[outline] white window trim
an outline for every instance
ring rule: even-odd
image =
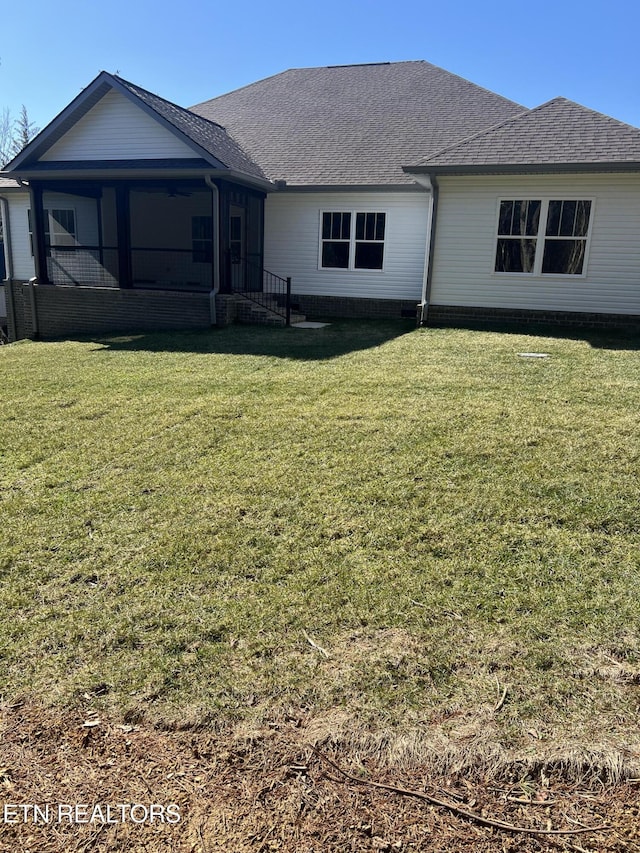
[[[78,235],[78,221],[76,208],[71,206],[52,206],[42,209],[46,217],[45,234],[49,233],[49,242],[51,242],[52,226],[51,210],[62,211],[71,211],[74,216],[75,233],[73,236],[74,242],[73,246],[79,246]],[[27,228],[31,255],[33,258],[33,217],[31,208],[27,208]],[[62,244],[64,245],[52,246],[52,248],[68,248],[71,246]]]
[[[497,199],[495,224],[493,238],[493,252],[491,262],[491,274],[500,278],[513,277],[529,279],[533,278],[571,280],[578,280],[586,278],[590,254],[590,249],[595,207],[595,198],[578,194],[569,194],[564,192],[545,196],[538,194],[520,194],[516,193],[508,196],[502,196]],[[499,236],[500,209],[502,201],[521,201],[540,201],[541,205],[539,224],[537,235],[530,235],[530,239],[536,239],[536,250],[533,272],[502,272],[495,269],[497,243]],[[564,201],[574,200],[579,201],[589,201],[591,205],[588,230],[585,237],[557,238],[545,236],[550,201]],[[544,253],[544,242],[548,239],[572,239],[585,240],[585,252],[582,272],[578,274],[566,273],[543,273],[542,268]]]
[[[353,273],[359,275],[374,274],[378,275],[384,273],[387,260],[387,248],[389,216],[388,210],[377,208],[370,210],[359,208],[342,208],[337,206],[335,207],[321,209],[319,213],[318,242],[318,254],[317,269],[322,272],[335,273]],[[324,242],[322,235],[324,213],[349,213],[351,217],[350,237],[349,241],[345,240],[327,241],[331,242],[349,242],[349,267],[323,267],[322,262],[322,251]],[[384,240],[356,241],[356,218],[358,213],[383,213],[385,217],[385,236]],[[355,250],[356,242],[362,242],[381,243],[383,247],[383,262],[381,268],[365,268],[355,267]]]
[[[46,209],[48,217],[48,227],[50,243],[52,248],[68,248],[78,245],[77,228],[77,215],[75,207],[67,206],[51,206]],[[71,237],[74,243],[61,243],[57,244],[53,243],[54,234],[58,237],[62,236],[62,232],[56,229],[57,222],[53,217],[54,212],[58,212],[73,213],[73,222],[74,230],[72,235],[65,231],[64,233]]]

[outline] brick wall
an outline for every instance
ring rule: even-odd
[[[357,298],[292,294],[292,307],[310,319],[321,318],[342,318],[383,319],[416,318],[417,307],[415,300],[398,300]]]
[[[8,338],[12,341],[33,337],[32,324],[32,311],[30,307],[28,286],[21,282],[11,281],[5,281],[5,293],[7,316]]]
[[[184,293],[167,291],[36,285],[31,295],[30,285],[18,282],[11,282],[8,312],[9,340],[34,337],[33,313],[35,304],[37,336],[43,338],[54,338],[72,335],[127,332],[173,330],[210,327],[210,293]]]
[[[640,316],[636,315],[607,314],[576,312],[539,311],[518,309],[431,305],[428,312],[428,325],[435,326],[439,325],[446,326],[458,324],[472,324],[480,326],[490,324],[505,324],[563,326],[590,328],[640,330]]]

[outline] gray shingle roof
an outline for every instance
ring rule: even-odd
[[[556,98],[534,109],[525,111],[479,133],[424,157],[415,163],[418,171],[441,168],[461,168],[467,171],[489,166],[504,167],[525,165],[540,166],[558,166],[570,164],[583,166],[640,164],[640,129],[631,126],[563,98]]]
[[[115,79],[130,92],[142,101],[150,108],[206,151],[230,169],[257,177],[264,178],[262,170],[243,150],[238,144],[220,124],[197,115],[162,98],[132,83],[114,75]]]
[[[414,180],[402,170],[402,166],[522,111],[523,107],[440,68],[423,61],[299,69],[290,70],[192,107],[192,111],[203,117],[221,123],[271,180],[284,179],[291,185],[384,185],[411,184]]]

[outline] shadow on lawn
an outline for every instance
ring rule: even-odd
[[[403,320],[385,321],[350,321],[340,320],[318,329],[305,329],[234,325],[219,329],[215,328],[200,331],[162,332],[96,337],[92,338],[100,349],[155,352],[175,352],[256,355],[311,361],[332,359],[354,351],[374,348],[414,330],[416,322]]]
[[[440,325],[431,327],[436,328],[462,329],[473,331],[482,331],[523,336],[583,341],[589,344],[592,348],[633,351],[640,350],[640,325],[637,330],[620,328],[600,329],[582,328],[575,326],[552,325],[540,323],[483,323],[471,321],[467,323],[458,323],[446,326]]]

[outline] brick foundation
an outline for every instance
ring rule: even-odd
[[[8,337],[10,341],[33,337],[52,338],[79,335],[149,331],[165,331],[211,327],[210,293],[187,293],[151,290],[31,285],[22,282],[12,281],[4,284],[7,312]],[[576,312],[534,311],[518,309],[433,305],[429,308],[428,325],[436,326],[469,325],[480,327],[489,325],[552,326],[568,326],[597,329],[621,329],[640,332],[640,316]],[[415,301],[354,298],[293,294],[292,307],[309,318],[416,319],[418,308]],[[224,325],[240,320],[234,300],[217,295],[216,304],[217,324]]]
[[[416,300],[399,300],[377,299],[292,294],[292,305],[293,309],[305,315],[310,319],[329,318],[388,319],[396,319],[405,318],[416,319]]]
[[[54,338],[77,335],[148,331],[162,331],[211,327],[210,293],[171,292],[167,291],[38,285],[33,286],[19,282],[11,282],[6,288],[9,340],[35,337]]]
[[[427,325],[434,326],[472,325],[479,327],[489,325],[521,325],[563,326],[598,329],[622,329],[640,332],[640,315],[605,314],[578,312],[539,311],[519,309],[432,305],[429,308]]]

